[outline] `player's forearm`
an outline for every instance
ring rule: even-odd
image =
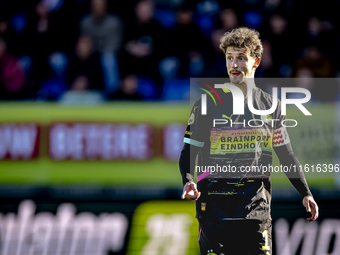
[[[312,196],[305,178],[303,171],[300,171],[301,167],[301,165],[294,153],[292,149],[291,144],[286,145],[275,148],[275,151],[278,156],[279,159],[282,166],[287,166],[288,169],[292,170],[288,172],[284,172],[289,179],[292,184],[302,197],[309,196],[307,195]],[[295,167],[290,167],[293,166]]]
[[[312,194],[310,190],[309,189],[307,182],[303,173],[303,172],[298,171],[299,174],[295,176],[289,176],[288,177],[289,173],[286,173],[287,176],[292,184],[299,193],[303,199],[306,196],[312,196]],[[300,167],[296,169],[301,169]]]
[[[183,187],[188,181],[194,181],[194,161],[190,155],[190,150],[194,149],[188,144],[184,143],[183,149],[182,149],[179,161],[179,166],[182,178]],[[191,152],[194,153],[194,151]]]

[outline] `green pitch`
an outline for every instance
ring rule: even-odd
[[[177,162],[170,162],[161,158],[155,158],[150,161],[137,162],[91,161],[66,161],[58,162],[52,161],[45,155],[35,160],[23,162],[17,161],[0,161],[0,182],[4,184],[29,184],[47,185],[70,184],[117,185],[155,185],[171,187],[178,187],[182,185]],[[0,103],[0,122],[35,122],[45,125],[59,121],[81,121],[126,122],[131,123],[142,122],[151,124],[160,127],[171,122],[186,123],[189,117],[190,108],[189,104],[167,103],[136,103],[132,102],[118,103],[108,103],[97,106],[64,106],[53,103]],[[334,137],[328,137],[327,132],[313,142],[313,133],[325,128],[319,123],[326,123],[325,126],[334,125],[334,118],[335,114],[333,105],[318,105],[306,106],[313,116],[305,116],[296,108],[288,109],[288,117],[299,121],[298,129],[290,128],[289,131],[294,149],[301,163],[331,163],[326,151],[330,140],[334,141]],[[334,186],[334,173],[325,178],[307,178],[316,176],[306,176],[311,187],[325,186],[330,187]],[[284,185],[290,185],[284,174],[274,174],[272,180],[274,185],[279,186]],[[312,135],[306,138],[300,137],[304,129],[311,129]],[[279,164],[275,155],[273,164]],[[307,155],[311,153],[316,153],[312,158]],[[321,148],[319,151],[312,148]]]

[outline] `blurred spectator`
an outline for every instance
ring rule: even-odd
[[[117,90],[121,93],[120,76],[124,77],[132,73],[138,76],[138,92],[144,100],[153,100],[166,93],[170,95],[162,98],[175,98],[181,80],[184,85],[189,77],[226,77],[225,56],[219,48],[219,40],[223,33],[239,26],[248,25],[259,30],[262,36],[264,52],[256,77],[305,77],[309,71],[313,77],[334,77],[340,65],[337,61],[339,55],[339,31],[336,26],[336,15],[328,14],[336,12],[336,8],[329,10],[329,0],[322,6],[310,6],[314,12],[305,11],[305,5],[297,1],[268,0],[258,1],[252,0],[240,1],[202,0],[198,1],[182,0],[156,0],[156,16],[162,25],[154,19],[154,0],[116,1],[100,0],[48,0],[20,1],[0,0],[0,37],[7,43],[5,56],[1,61],[1,68],[19,62],[25,73],[16,78],[24,77],[24,81],[19,93],[12,93],[12,97],[37,98],[41,100],[57,100],[77,77],[86,76],[89,90],[99,90],[110,98]],[[323,87],[314,83],[313,94]],[[2,91],[4,89],[3,80],[1,80]],[[90,14],[84,15],[90,8]],[[4,91],[0,97],[5,97]]]
[[[135,11],[135,19],[128,24],[126,32],[126,37],[125,50],[121,57],[122,66],[123,72],[132,73],[145,76],[154,79],[159,86],[161,83],[161,77],[158,71],[157,64],[161,57],[163,46],[163,31],[160,23],[153,18],[154,14],[154,4],[152,0],[140,0],[135,6],[134,13]]]
[[[26,37],[30,39],[29,47],[33,50],[35,54],[43,50],[45,54],[49,54],[55,51],[59,51],[69,53],[71,46],[75,41],[74,35],[78,33],[69,29],[74,27],[69,23],[71,23],[68,18],[64,16],[59,11],[55,11],[53,4],[57,4],[58,1],[41,0],[35,5],[34,12],[29,19],[27,26]],[[59,2],[59,9],[61,6],[62,2]]]
[[[21,44],[21,42],[19,47],[19,42],[18,37],[15,31],[12,27],[9,26],[8,17],[2,13],[0,13],[0,38],[4,39],[7,43],[7,50],[8,52],[17,56],[19,55],[17,54],[22,52],[20,48]]]
[[[204,39],[201,32],[199,28],[193,21],[193,14],[192,10],[187,9],[183,9],[177,12],[177,23],[175,27],[172,32],[172,36],[170,37],[171,43],[172,41],[171,47],[172,53],[178,56],[178,57],[182,57],[192,51],[202,51],[205,45],[204,43]]]
[[[271,43],[273,44],[278,44],[278,43],[286,34],[287,30],[287,20],[283,17],[280,15],[272,15],[269,20],[270,30],[271,34],[268,36],[272,39],[276,41]]]
[[[122,39],[123,24],[121,20],[118,16],[107,13],[108,5],[107,0],[91,0],[91,14],[86,16],[82,19],[80,24],[81,34],[91,36],[94,42],[94,46],[97,51],[101,53],[117,53],[121,47]]]
[[[296,73],[295,77],[298,79],[295,79],[296,85],[297,87],[304,88],[310,91],[311,93],[313,90],[315,85],[314,82],[315,79],[313,79],[314,77],[313,73],[310,69],[302,67],[303,68],[299,68],[296,72]],[[313,93],[312,94],[313,96]]]
[[[330,61],[322,55],[318,48],[314,46],[311,46],[306,48],[304,54],[302,58],[296,60],[292,75],[295,77],[298,70],[302,68],[307,68],[312,72],[313,76],[314,77],[318,78],[322,78],[335,77],[335,71],[334,67]]]
[[[313,45],[317,47],[323,55],[325,55],[335,61],[336,57],[333,50],[338,48],[338,40],[335,39],[337,35],[333,25],[330,21],[322,21],[315,17],[311,17],[308,22],[306,33],[305,40],[303,40],[303,48],[307,45]]]
[[[66,55],[64,53],[60,52],[54,52],[48,57],[48,61],[50,68],[51,66],[52,72],[54,77],[64,80],[66,80],[65,78],[66,74],[66,70],[68,66],[68,59]]]
[[[204,57],[201,53],[206,49],[208,49],[208,44],[206,40],[203,36],[201,31],[197,25],[193,21],[193,14],[192,10],[188,9],[180,9],[177,14],[177,23],[171,34],[170,38],[171,42],[171,53],[177,57],[180,61],[180,65],[179,76],[184,78],[188,78],[194,76],[200,76],[204,66]]]
[[[189,57],[189,74],[188,72],[189,77],[198,77],[202,75],[203,69],[205,65],[205,61],[202,54],[198,52],[192,51],[194,52],[190,52]]]
[[[73,42],[68,29],[67,22],[60,18],[60,16],[54,16],[51,13],[46,1],[42,0],[37,3],[34,9],[34,13],[29,18],[26,32],[27,42],[27,54],[32,57],[32,75],[36,84],[31,84],[38,89],[39,84],[45,80],[50,78],[53,73],[50,65],[48,65],[49,58],[53,58],[53,54],[58,51],[62,56]]]
[[[171,56],[169,56],[162,59],[159,64],[159,69],[164,81],[171,80],[175,79],[175,78],[177,75],[179,65],[179,61],[178,58]]]
[[[120,18],[116,15],[108,14],[108,4],[107,0],[91,0],[91,14],[84,17],[80,24],[81,34],[92,37],[95,49],[102,54],[101,59],[104,69],[105,84],[106,88],[105,89],[106,93],[110,93],[115,90],[116,90],[119,83],[119,75],[117,59],[117,54],[120,49],[123,38],[123,24]]]
[[[296,86],[297,87],[304,88],[311,92],[311,100],[314,101],[318,101],[320,97],[320,96],[319,92],[323,93],[327,95],[330,92],[324,88],[326,88],[326,84],[322,84],[322,87],[321,87],[323,91],[318,91],[318,82],[320,86],[320,80],[319,80],[314,77],[313,72],[309,69],[304,67],[300,67],[296,72],[294,81]],[[298,98],[304,98],[305,96],[304,94],[298,93],[288,93],[286,97],[291,99]],[[331,95],[332,98],[335,95]]]
[[[217,28],[221,28],[222,29],[226,32],[235,28],[238,27],[239,21],[238,23],[238,18],[235,11],[233,9],[227,8],[229,9],[224,9],[224,10],[220,12],[220,22],[218,23]]]
[[[273,66],[272,47],[270,41],[266,40],[262,40],[263,50],[263,54],[261,59],[261,63],[257,69],[256,74],[257,77],[275,77],[276,75],[273,70]]]
[[[225,56],[223,52],[219,47],[220,43],[220,39],[221,39],[225,32],[225,30],[223,29],[218,29],[214,31],[213,32],[211,38],[211,44],[210,42],[211,47],[209,47],[209,52],[207,55],[207,64],[205,68],[204,69],[204,76],[207,77],[226,77],[228,76],[226,66],[226,60]]]
[[[60,52],[53,52],[48,58],[48,65],[50,68],[51,73],[49,78],[43,80],[40,84],[40,88],[37,94],[37,100],[58,100],[63,93],[67,90],[68,86],[66,79],[66,76],[68,64],[68,58],[64,53]]]
[[[198,2],[196,6],[195,19],[194,19],[196,24],[198,25],[204,36],[210,38],[211,34],[214,29],[216,13],[217,15],[220,11],[219,4],[216,0],[203,0],[199,2]]]
[[[207,15],[211,16],[217,14],[219,10],[219,4],[217,1],[213,0],[203,0],[197,3],[197,11],[202,15]]]
[[[8,40],[12,38],[14,33],[13,29],[11,32],[9,29],[8,21],[6,17],[2,16],[0,16],[0,36],[4,39]]]
[[[336,76],[335,69],[331,62],[321,54],[321,52],[314,46],[310,46],[305,49],[304,56],[296,61],[293,71],[293,77],[298,77],[303,79],[298,85],[304,87],[308,89],[311,88],[312,98],[323,101],[331,101],[335,100],[335,97],[338,92],[338,88],[335,79],[317,79],[320,78],[330,78]]]
[[[76,76],[83,75],[89,78],[89,88],[93,90],[104,90],[103,81],[103,72],[99,54],[94,51],[92,38],[88,36],[81,36],[78,40],[76,45],[75,54],[70,58],[69,71],[69,81],[74,80]]]
[[[281,0],[266,0],[264,5],[267,11],[273,11],[277,10],[281,2]]]
[[[57,47],[58,40],[55,36],[50,19],[50,13],[47,7],[43,1],[39,1],[35,7],[35,15],[30,17],[32,18],[29,21],[27,34],[29,39],[28,44],[28,52],[32,57],[33,75],[35,80],[39,83],[43,80],[49,78],[51,74],[49,66],[47,64],[48,55],[52,53]]]
[[[7,48],[7,43],[2,39],[0,39],[0,99],[24,99],[24,92],[25,76],[24,71],[21,67],[18,59],[12,55],[8,53]]]
[[[247,11],[243,14],[243,18],[244,24],[248,27],[255,28],[253,29],[259,30],[262,28],[263,20],[263,16],[260,11],[250,10],[248,11]]]
[[[142,95],[139,94],[137,90],[138,88],[138,78],[136,75],[132,74],[128,75],[121,80],[121,86],[119,90],[113,95],[112,95],[111,99],[122,100],[140,100],[142,99]]]
[[[63,2],[65,1],[62,0],[44,0],[45,3],[48,9],[53,12],[53,11],[57,11],[58,10],[63,6]]]
[[[71,89],[67,92],[61,97],[60,102],[64,104],[95,104],[99,103],[103,101],[103,97],[102,96],[99,92],[95,91],[89,90],[90,83],[89,78],[83,75],[81,75],[76,77],[75,78],[71,85]]]
[[[307,32],[309,39],[313,40],[317,38],[322,30],[321,25],[321,23],[319,19],[315,17],[313,17],[309,19],[308,24]]]
[[[283,16],[275,14],[269,18],[269,32],[265,38],[270,42],[273,61],[273,67],[271,75],[279,77],[279,76],[284,77],[289,76],[290,72],[290,67],[293,63],[295,59],[294,45],[290,43],[282,43],[290,38],[289,30],[287,28],[288,24],[287,20]]]

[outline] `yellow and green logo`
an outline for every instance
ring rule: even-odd
[[[143,254],[147,255],[152,254],[182,254],[195,255],[199,254],[198,237],[198,223],[195,217],[195,207],[193,203],[189,201],[147,201],[138,206],[134,213],[132,221],[130,238],[127,249],[127,255],[138,255]]]

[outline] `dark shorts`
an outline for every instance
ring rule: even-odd
[[[257,220],[239,220],[227,221],[215,223],[199,219],[199,244],[201,255],[205,255],[209,254],[214,255],[268,255],[272,255],[272,230],[271,221],[269,220],[265,222]]]

